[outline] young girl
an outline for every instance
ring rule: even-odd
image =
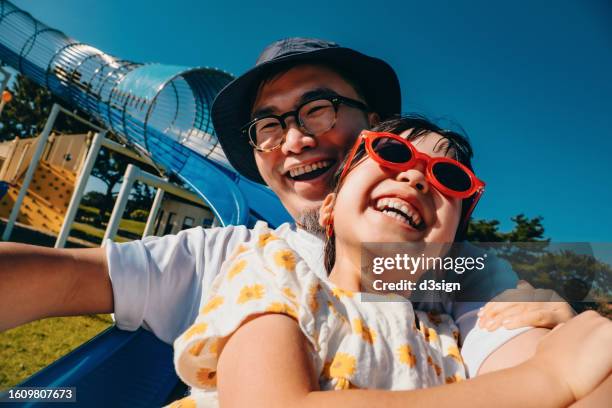
[[[459,353],[457,330],[450,316],[414,311],[411,302],[399,301],[361,301],[360,284],[361,242],[449,243],[464,232],[465,224],[485,185],[470,171],[471,148],[465,139],[453,133],[438,134],[414,127],[397,135],[363,131],[336,178],[337,188],[322,202],[321,219],[329,238],[325,256],[329,277],[316,276],[285,242],[272,234],[263,224],[259,226],[259,238],[254,245],[240,247],[224,266],[194,324],[175,341],[175,364],[180,378],[193,388],[192,396],[176,402],[174,406],[216,406],[217,391],[221,407],[244,407],[405,406],[410,403],[449,406],[567,406],[593,390],[612,371],[612,357],[604,345],[612,339],[611,324],[593,314],[583,314],[546,338],[534,358],[516,367],[466,381],[466,372]],[[604,355],[595,363],[589,354],[601,349]],[[386,131],[406,127],[406,122],[397,121]],[[583,332],[592,333],[585,340]]]

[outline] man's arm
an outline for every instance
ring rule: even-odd
[[[458,277],[462,282],[462,289],[457,295],[457,301],[452,304],[451,311],[460,330],[462,342],[461,353],[468,368],[470,377],[516,365],[532,356],[538,341],[548,330],[536,329],[528,327],[520,327],[510,330],[503,328],[493,331],[487,330],[481,326],[478,311],[485,301],[493,299],[503,293],[517,289],[518,277],[508,262],[489,253],[486,269]],[[470,256],[480,256],[485,253],[480,249],[469,244],[465,248]]]
[[[525,281],[519,281],[516,288],[506,290],[491,300],[478,312],[479,322],[479,327],[492,331],[496,330],[501,327],[512,329],[529,326],[552,329],[558,325],[566,322],[577,315],[567,302],[553,290],[547,289],[536,289]]]
[[[0,243],[0,331],[5,330],[35,320],[46,317],[99,313],[109,313],[113,311],[113,293],[106,260],[104,248],[84,249],[57,249],[14,243]]]

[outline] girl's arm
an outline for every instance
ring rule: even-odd
[[[610,401],[612,394],[612,375],[611,375],[592,392],[579,401],[572,405],[571,408],[598,408],[605,407],[610,405]]]
[[[556,407],[567,406],[591,391],[609,374],[612,367],[612,357],[605,345],[612,341],[612,322],[603,322],[592,314],[584,314],[558,331],[557,335],[547,337],[537,357],[512,368],[499,371],[467,381],[428,389],[408,391],[352,390],[332,392],[320,391],[313,363],[309,357],[308,344],[294,320],[283,315],[269,314],[256,318],[243,325],[229,338],[219,358],[217,382],[221,407],[333,407],[365,407],[382,406],[386,408],[403,407],[412,404],[425,406],[484,407]],[[589,360],[597,350],[604,350],[596,361]],[[591,334],[590,338],[584,339],[585,330]]]

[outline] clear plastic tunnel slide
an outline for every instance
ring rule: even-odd
[[[58,30],[48,27],[8,1],[0,0],[0,62],[15,69],[65,101],[66,107],[77,107],[94,118],[136,150],[146,155],[168,174],[173,174],[185,182],[203,198],[223,225],[236,224],[252,225],[261,218],[274,227],[290,218],[272,191],[242,177],[228,164],[213,131],[210,115],[210,107],[215,96],[233,77],[229,74],[216,68],[191,68],[158,64],[141,64],[113,57],[89,45],[78,42]],[[56,387],[76,387],[78,406],[130,407],[159,406],[184,391],[174,373],[171,347],[144,330],[125,332],[113,327],[25,381],[19,386]],[[57,403],[49,403],[54,407],[62,406]]]
[[[133,147],[148,156],[165,171],[177,175],[197,191],[216,214],[223,225],[252,223],[256,219],[264,219],[274,226],[288,219],[288,215],[276,198],[267,188],[253,183],[237,174],[228,163],[214,134],[210,117],[210,106],[218,91],[233,78],[229,73],[213,68],[190,68],[149,63],[143,64],[119,59],[73,39],[58,30],[50,28],[8,1],[0,0],[0,61],[12,67],[64,100],[68,106],[73,106],[92,116],[114,133],[123,138]]]

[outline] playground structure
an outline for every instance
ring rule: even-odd
[[[65,198],[70,196],[74,187],[75,175],[57,166],[51,165],[44,162],[40,162],[32,181],[31,188],[24,198],[18,218],[19,222],[47,232],[55,234],[59,233],[68,204]],[[0,202],[0,217],[8,219],[9,211],[14,205],[22,185],[19,181],[15,186],[10,187],[6,195]]]
[[[66,215],[77,180],[77,176],[86,163],[86,156],[94,138],[92,132],[85,134],[61,135],[51,134],[49,138],[25,195],[17,217],[18,222],[50,236],[58,236],[67,220]],[[39,141],[38,137],[25,139],[16,138],[8,142],[0,143],[0,181],[4,182],[5,187],[0,196],[0,218],[8,219],[22,188],[25,172],[32,163],[32,155]],[[181,221],[189,226],[210,225],[215,221],[199,197],[183,189],[181,198],[174,197],[166,198],[163,204],[164,211],[152,227],[161,226],[153,231],[148,230],[146,236],[156,232],[177,233],[180,225],[177,221]],[[79,239],[77,245],[95,245]],[[123,234],[135,235],[124,230]]]
[[[88,145],[91,141],[91,135],[83,134],[79,135],[61,136],[51,135],[49,144],[45,148],[43,155],[33,176],[30,187],[25,195],[17,221],[43,231],[57,235],[61,228],[75,184],[76,176],[84,161]],[[31,160],[32,153],[38,142],[37,138],[31,139],[18,139],[0,144],[0,160],[4,161],[0,168],[0,180],[7,182],[7,189],[6,196],[0,198],[0,217],[8,218],[17,198],[22,185],[23,176]]]
[[[213,212],[220,225],[239,224],[252,225],[261,218],[274,227],[290,218],[271,190],[242,177],[229,166],[214,134],[210,118],[210,107],[217,92],[232,79],[231,75],[214,68],[190,68],[157,64],[141,64],[116,58],[88,45],[75,41],[56,29],[52,29],[6,0],[0,0],[0,60],[64,100],[67,106],[76,107],[100,124],[91,126],[96,131],[79,174],[75,178],[71,199],[66,209],[56,246],[63,246],[83,192],[85,182],[101,146],[112,146],[156,166],[163,175],[159,177],[129,167],[107,230],[107,237],[111,237],[123,211],[132,181],[140,179],[158,188],[155,202],[160,202],[164,189],[173,190],[164,178],[173,175],[191,187]],[[90,406],[158,406],[184,391],[174,373],[171,347],[142,329],[131,334],[112,328],[23,382],[20,386],[68,386],[78,388],[78,403]],[[31,206],[25,193],[32,182],[54,170],[39,164],[56,118],[60,112],[71,113],[55,104],[32,154],[31,164],[26,170],[15,198],[9,191],[13,205],[3,239],[8,239],[22,206]],[[123,147],[105,138],[106,132],[111,132],[124,141]],[[146,229],[150,229],[152,217],[156,214],[155,204]]]

